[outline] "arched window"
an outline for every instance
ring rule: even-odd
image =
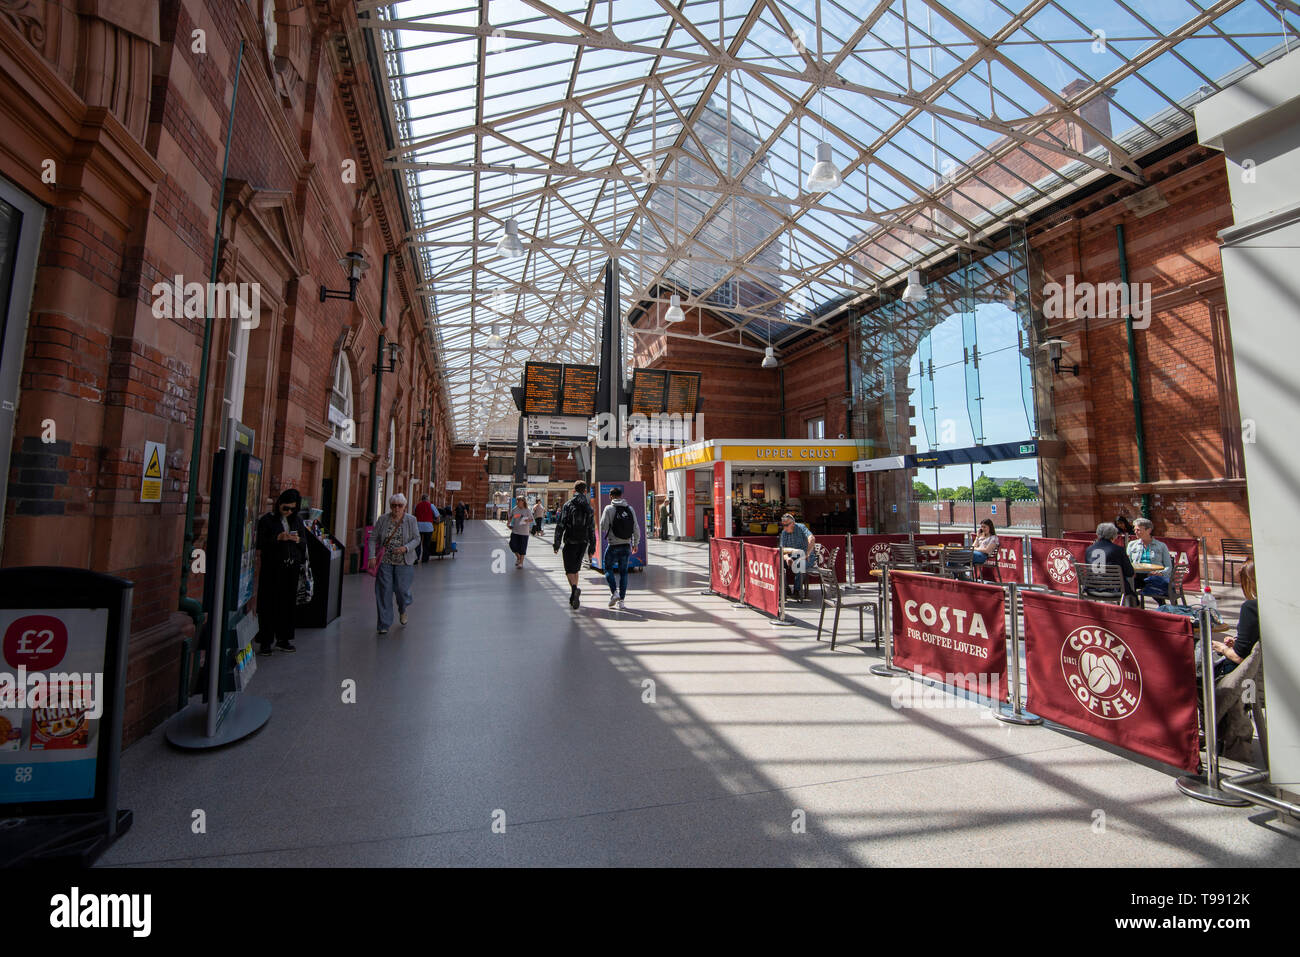
[[[353,412],[353,400],[350,365],[345,354],[341,350],[334,368],[334,376],[329,400],[330,404],[329,418],[334,430],[334,438],[350,446],[356,444],[356,430]]]

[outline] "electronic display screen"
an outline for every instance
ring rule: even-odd
[[[652,415],[662,413],[665,409],[665,397],[667,386],[668,373],[663,370],[636,369],[633,373],[633,380],[630,410],[631,414]]]
[[[525,366],[524,381],[524,411],[526,415],[559,415],[561,410],[561,396],[563,365],[558,363],[526,362]]]
[[[565,364],[563,368],[563,383],[560,414],[568,416],[595,416],[599,368],[595,366]]]
[[[701,377],[700,373],[669,371],[668,376],[666,394],[666,412],[672,414],[693,415],[696,411],[700,389]]]

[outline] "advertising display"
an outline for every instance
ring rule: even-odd
[[[795,470],[787,473],[787,498],[792,500],[802,498],[803,472]]]
[[[891,543],[907,543],[908,535],[900,533],[875,535],[851,535],[849,541],[853,557],[854,581],[858,584],[863,584],[877,580],[870,575],[870,571],[889,559]]]
[[[743,546],[738,540],[713,537],[710,541],[710,590],[723,597],[733,600],[740,600],[743,577],[742,572],[742,562]]]
[[[1064,539],[1031,538],[1031,564],[1033,583],[1057,591],[1077,591],[1077,578],[1074,567],[1075,562],[1085,562],[1084,554],[1090,542]]]
[[[685,525],[685,535],[687,539],[694,539],[696,535],[696,518],[695,514],[696,502],[696,487],[693,473],[687,473],[684,491],[685,511],[684,521]]]
[[[645,511],[646,503],[645,483],[640,481],[618,481],[597,483],[597,497],[593,505],[595,510],[597,549],[592,559],[592,568],[600,570],[605,566],[603,558],[605,545],[600,528],[600,521],[605,508],[613,501],[609,490],[617,486],[622,486],[625,503],[633,510],[640,534],[637,547],[630,555],[629,568],[645,567],[647,557],[647,539],[651,529],[647,528]]]
[[[98,739],[102,716],[109,609],[0,609],[0,798],[0,804],[88,799],[94,796]]]
[[[1007,688],[1005,594],[1002,587],[904,572],[890,574],[891,612],[893,640],[893,665],[906,669],[920,669],[927,675],[938,672],[946,684],[958,684],[997,700],[1005,700]]]
[[[744,602],[751,607],[776,617],[781,613],[781,588],[783,565],[778,548],[745,543],[743,550],[744,566]]]
[[[1197,695],[1192,621],[1185,617],[1031,592],[1022,592],[1028,685],[1026,709],[1054,722],[1194,773],[1199,765]]]

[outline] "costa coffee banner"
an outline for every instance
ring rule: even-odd
[[[1185,568],[1184,592],[1199,591],[1203,586],[1200,576],[1199,540],[1194,538],[1178,538],[1167,537],[1158,539],[1169,548],[1173,561]],[[1197,601],[1189,595],[1189,600],[1193,605]]]
[[[710,590],[719,595],[732,600],[739,600],[741,595],[743,546],[740,541],[732,539],[715,538],[710,538]]]
[[[1043,538],[1031,538],[1031,563],[1033,583],[1058,591],[1077,591],[1077,579],[1073,563],[1085,561],[1085,551],[1091,541]]]
[[[759,610],[775,616],[780,615],[780,586],[781,564],[779,549],[745,543],[742,554],[744,561],[744,603]]]
[[[889,558],[889,543],[894,542],[904,543],[909,540],[906,534],[885,534],[881,535],[850,535],[850,547],[853,556],[854,582],[861,584],[874,580],[869,573],[870,569],[877,567]]]
[[[1023,552],[1023,539],[1008,537],[1004,539],[1000,537],[998,552],[995,562],[1002,582],[1025,582],[1025,564]]]
[[[1070,728],[1193,772],[1199,764],[1197,698],[1191,618],[1022,591],[1028,687],[1026,709]]]
[[[893,663],[899,667],[944,675],[944,683],[972,689],[998,700],[1005,700],[1007,659],[1004,590],[996,586],[901,572],[890,576],[892,629],[894,642]]]

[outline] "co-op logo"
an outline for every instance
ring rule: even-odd
[[[1140,705],[1142,685],[1140,669],[1131,648],[1114,633],[1098,626],[1086,626],[1075,629],[1067,636],[1061,648],[1061,665],[1064,678],[1073,695],[1092,715],[1109,720],[1116,720],[1130,717]]]
[[[1065,546],[1056,546],[1049,551],[1047,557],[1047,572],[1052,581],[1058,585],[1068,586],[1076,583],[1077,579],[1074,569],[1074,554]]]

